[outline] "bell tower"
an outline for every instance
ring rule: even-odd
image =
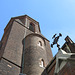
[[[4,34],[1,41],[2,44],[0,50],[1,48],[0,53],[0,58],[1,58],[0,62],[1,60],[0,65],[0,71],[1,71],[0,73],[3,75],[19,75],[20,73],[28,75],[41,75],[41,74],[45,68],[52,58],[53,57],[52,54],[49,42],[49,40],[44,37],[41,33],[39,25],[39,23],[30,17],[26,15],[22,16],[20,16],[11,18],[11,19],[8,24],[4,30]]]

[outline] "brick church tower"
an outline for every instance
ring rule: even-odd
[[[0,42],[0,75],[19,75],[23,74],[28,75],[41,75],[41,74],[45,68],[51,60],[53,56],[52,55],[51,49],[50,47],[49,40],[48,40],[42,35],[40,30],[39,23],[33,19],[26,15],[23,16],[22,16],[11,18],[11,19],[4,30],[4,34]]]

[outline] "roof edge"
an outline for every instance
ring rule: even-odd
[[[24,17],[24,16],[29,18],[33,20],[39,24],[40,23],[27,15],[23,15],[21,16],[12,17],[10,18],[15,19],[20,17]]]
[[[38,35],[42,37],[44,39],[50,42],[50,41],[41,35],[36,33],[30,33],[32,34],[28,34],[25,38],[31,35]]]

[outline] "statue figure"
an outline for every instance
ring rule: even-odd
[[[63,34],[59,33],[59,36],[56,37],[57,34],[56,34],[51,38],[54,39],[53,44],[52,42],[51,46],[53,49],[53,45],[56,44],[57,44],[58,49],[60,49],[60,45],[58,43],[59,37],[63,36],[61,35]]]

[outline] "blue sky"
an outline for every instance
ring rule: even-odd
[[[24,15],[26,14],[38,21],[40,25],[41,31],[41,32],[46,38],[50,40],[50,43],[52,43],[53,39],[52,41],[52,36],[56,33],[62,33],[63,36],[60,38],[59,43],[62,46],[64,43],[65,42],[64,39],[67,35],[71,37],[70,38],[74,41],[75,41],[74,35],[75,29],[75,0],[1,0],[0,3],[0,41],[2,37],[2,34],[3,36],[5,26],[6,26],[10,19],[12,17]],[[52,49],[53,57],[57,52],[58,51],[56,46],[56,44],[53,49],[52,47]]]

